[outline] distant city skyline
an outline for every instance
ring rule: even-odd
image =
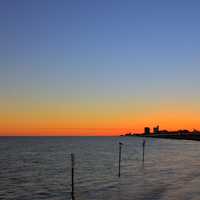
[[[22,0],[15,1],[4,0],[0,1],[0,22],[1,26],[0,39],[1,43],[0,50],[0,135],[117,135],[128,132],[143,132],[144,126],[153,127],[157,124],[169,130],[177,130],[183,127],[190,130],[194,128],[200,129],[200,95],[199,91],[200,85],[200,29],[199,25],[200,13],[200,2],[195,0],[190,1],[178,0],[160,1],[156,0],[148,1],[111,1],[94,1],[90,0],[80,1],[50,0],[46,1],[32,0],[28,1]]]

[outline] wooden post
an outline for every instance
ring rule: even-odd
[[[75,160],[74,155],[75,154],[71,153],[71,199],[74,200],[75,200],[74,193],[74,168]]]
[[[121,152],[123,143],[119,142],[119,158],[118,171],[118,177],[120,177],[121,173]]]
[[[144,140],[143,139],[142,147],[143,151],[142,149],[142,160],[144,164],[144,160],[145,148],[146,141]]]

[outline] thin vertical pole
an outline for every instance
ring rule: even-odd
[[[118,170],[118,177],[120,177],[121,173],[121,152],[123,143],[119,142],[119,157]]]
[[[75,154],[71,153],[71,199],[74,200],[75,200],[74,193],[74,164],[75,160],[74,155]]]
[[[142,147],[143,151],[142,152],[142,160],[144,164],[144,160],[145,148],[146,141],[144,140],[143,139]]]

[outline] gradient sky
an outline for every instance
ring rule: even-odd
[[[200,129],[200,28],[199,24],[200,18],[200,1],[196,0],[162,0],[98,0],[15,0],[0,0],[0,97],[0,135],[108,135],[124,133],[128,131],[143,132],[143,126],[153,126],[160,124],[161,128],[172,130],[181,128],[194,129]]]

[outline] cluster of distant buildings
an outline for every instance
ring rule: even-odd
[[[162,135],[162,136],[166,135],[170,135],[172,134],[174,135],[187,134],[185,135],[190,134],[198,134],[199,136],[200,132],[200,131],[199,131],[195,129],[192,130],[194,131],[190,131],[186,129],[181,129],[176,131],[160,130],[159,124],[158,126],[154,127],[153,127],[152,132],[150,127],[144,127],[144,133],[142,134],[132,133],[128,133],[123,136],[132,136],[136,135],[137,137],[137,135],[142,136],[142,135],[147,136],[157,136]]]
[[[175,131],[161,130],[160,131],[159,126],[153,127],[153,128],[152,132],[151,129],[148,127],[144,127],[144,133],[142,134],[132,133],[128,133],[124,135],[120,135],[123,136],[134,136],[145,137],[158,138],[175,139],[193,140],[197,140],[200,141],[200,131],[193,129],[193,131],[190,131],[186,129],[182,129]]]
[[[149,127],[145,127],[144,130],[144,134],[146,135],[150,135],[151,133],[151,131]],[[157,126],[153,128],[153,134],[158,134],[159,132],[159,126]]]
[[[148,127],[145,127],[144,129],[144,133],[142,134],[146,135],[150,135],[165,134],[199,134],[200,132],[200,131],[199,131],[195,129],[192,130],[194,131],[190,131],[186,129],[182,129],[175,131],[161,130],[160,131],[159,126],[155,126],[157,127],[153,127],[153,132],[150,131],[152,130]]]

